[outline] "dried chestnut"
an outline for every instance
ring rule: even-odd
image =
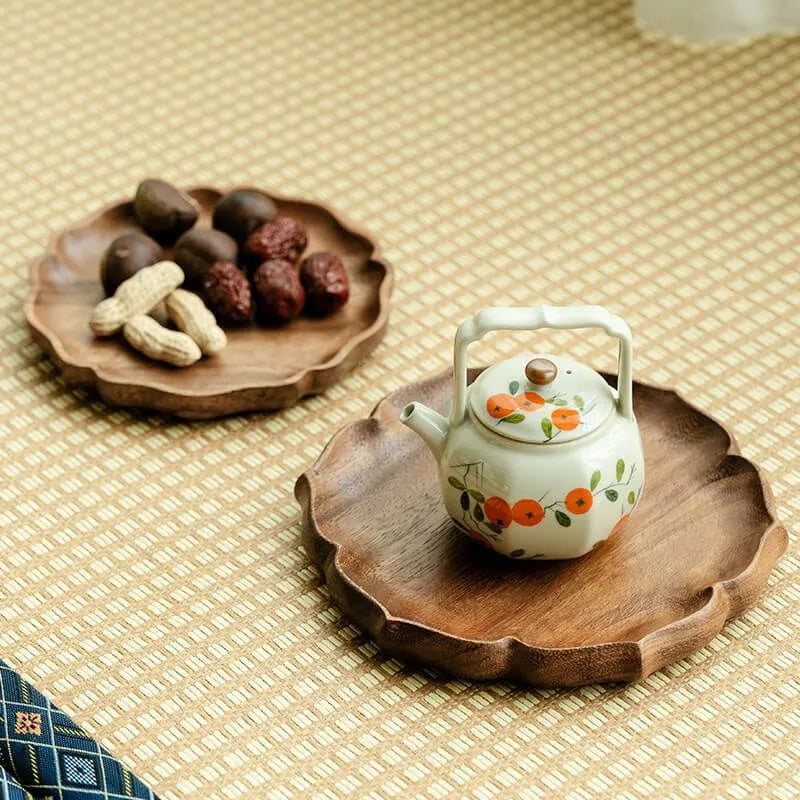
[[[266,223],[253,232],[247,239],[244,246],[244,257],[247,264],[254,268],[266,261],[275,260],[287,260],[295,263],[307,245],[307,234],[302,224],[289,217],[278,217],[274,220]]]
[[[271,260],[260,265],[253,274],[253,283],[258,319],[266,325],[282,325],[294,319],[303,309],[305,294],[294,265],[288,260]]]
[[[231,192],[223,197],[217,204],[214,210],[212,223],[214,228],[222,231],[241,243],[252,233],[264,223],[274,220],[278,214],[276,206],[270,198],[258,191],[242,189]]]
[[[112,295],[120,284],[135,274],[141,269],[162,260],[163,256],[162,248],[152,239],[144,234],[135,232],[122,235],[113,240],[106,251],[101,262],[100,273],[101,282],[107,296]]]
[[[318,252],[311,255],[302,262],[299,276],[306,294],[305,313],[311,316],[324,316],[334,313],[346,303],[349,297],[349,283],[346,271],[340,258],[331,252]]]
[[[203,278],[203,288],[208,308],[213,312],[218,322],[222,325],[241,325],[249,322],[252,312],[252,296],[249,282],[246,276],[234,263],[219,261],[212,265],[205,274]]]
[[[148,179],[139,184],[134,201],[134,210],[137,218],[145,231],[162,243],[171,243],[194,225],[198,218],[198,207],[190,196],[164,181],[156,179]]]
[[[173,260],[185,271],[185,285],[189,287],[201,285],[203,277],[210,267],[218,261],[235,262],[237,257],[237,246],[235,241],[229,236],[221,231],[197,228],[184,233],[176,243],[173,254]]]

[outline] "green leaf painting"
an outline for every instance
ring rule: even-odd
[[[553,405],[560,406],[565,406],[567,405],[567,401],[562,398],[558,398],[553,400]]]
[[[500,419],[501,422],[507,423],[518,424],[525,420],[525,415],[518,412],[516,412]]]
[[[561,526],[565,527],[569,527],[571,524],[571,518],[567,514],[560,510],[555,510],[555,517],[557,521]]]
[[[510,553],[510,557],[515,558],[519,558],[524,555],[525,552],[524,549],[516,549]]]
[[[553,434],[553,429],[552,422],[548,419],[544,417],[541,421],[541,426],[542,430],[546,437],[552,438]]]
[[[509,393],[513,396],[519,391],[520,385],[518,381],[512,381],[509,385]]]
[[[493,486],[474,488],[468,484],[483,480],[482,461],[466,464],[449,464],[453,468],[468,468],[463,476],[447,476],[448,484],[458,490],[460,511],[454,518],[457,524],[468,532],[475,531],[497,543],[501,541],[506,529],[514,523],[536,525],[547,519],[564,528],[570,528],[581,513],[592,514],[593,500],[603,496],[608,502],[617,504],[620,516],[625,516],[633,510],[640,497],[641,488],[630,488],[638,467],[636,463],[626,465],[622,457],[611,461],[616,478],[615,483],[609,474],[612,470],[609,464],[593,470],[584,486],[571,490],[562,498],[557,490],[547,504],[542,505],[555,487],[538,486],[535,491],[532,485],[522,498],[516,497],[504,498],[500,495],[486,498],[494,491]],[[550,419],[544,418],[539,423],[548,440],[558,433]],[[542,554],[529,555],[521,548],[508,553],[511,557],[521,559],[540,558]],[[523,511],[527,508],[536,510],[535,521],[529,511],[526,520],[520,522],[515,510],[517,506]],[[495,503],[496,509],[487,517],[486,503]],[[469,471],[477,464],[481,466],[474,474]],[[627,483],[621,479],[628,473]]]
[[[574,395],[573,400],[575,406],[578,410],[583,411],[584,409],[584,401],[580,395]]]

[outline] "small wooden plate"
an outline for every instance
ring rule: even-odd
[[[786,531],[775,519],[771,493],[756,467],[740,455],[731,433],[669,389],[634,383],[634,403],[644,442],[648,480],[640,507],[618,534],[584,558],[560,562],[513,561],[488,551],[455,529],[440,499],[434,460],[422,441],[397,420],[405,404],[416,399],[442,411],[450,398],[451,372],[391,393],[369,417],[346,427],[333,438],[312,468],[299,478],[294,491],[303,509],[305,548],[322,570],[334,600],[389,653],[474,680],[509,678],[540,686],[573,686],[592,682],[634,681],[704,646],[758,594],[787,543]]]
[[[98,274],[101,257],[110,242],[121,234],[140,229],[135,220],[132,201],[112,205],[81,224],[54,236],[44,257],[32,266],[31,290],[24,309],[35,340],[54,358],[69,383],[95,387],[108,404],[149,408],[188,418],[210,418],[249,410],[282,408],[294,404],[303,396],[324,391],[370,353],[382,339],[388,323],[392,270],[368,237],[343,224],[330,210],[312,203],[271,196],[281,213],[298,218],[307,228],[309,240],[308,252],[324,249],[337,253],[345,264],[351,284],[350,300],[340,312],[322,320],[300,318],[277,331],[257,326],[228,330],[228,346],[219,354],[182,370],[151,361],[128,347],[120,337],[100,340],[89,331],[88,320],[93,306],[104,297]],[[223,192],[203,186],[189,191],[202,208],[197,227],[210,227],[210,215]]]

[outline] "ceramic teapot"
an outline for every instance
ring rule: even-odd
[[[436,459],[446,509],[459,529],[501,554],[521,559],[564,559],[585,555],[615,532],[639,504],[644,482],[643,448],[632,405],[632,337],[627,323],[600,306],[555,307],[541,305],[528,308],[486,308],[460,325],[455,336],[453,402],[449,418],[415,401],[402,410],[400,420],[423,438]],[[596,371],[567,357],[537,353],[511,358],[488,367],[467,387],[467,348],[492,330],[568,329],[598,327],[619,340],[618,390],[614,390]]]

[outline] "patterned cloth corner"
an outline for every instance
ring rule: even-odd
[[[0,768],[0,800],[34,800],[33,796],[12,778],[4,769]]]
[[[0,701],[2,705],[0,723],[0,766],[5,772],[0,778],[0,798],[14,800],[34,797],[41,800],[119,800],[125,798],[159,800],[147,786],[37,690],[0,659]]]

